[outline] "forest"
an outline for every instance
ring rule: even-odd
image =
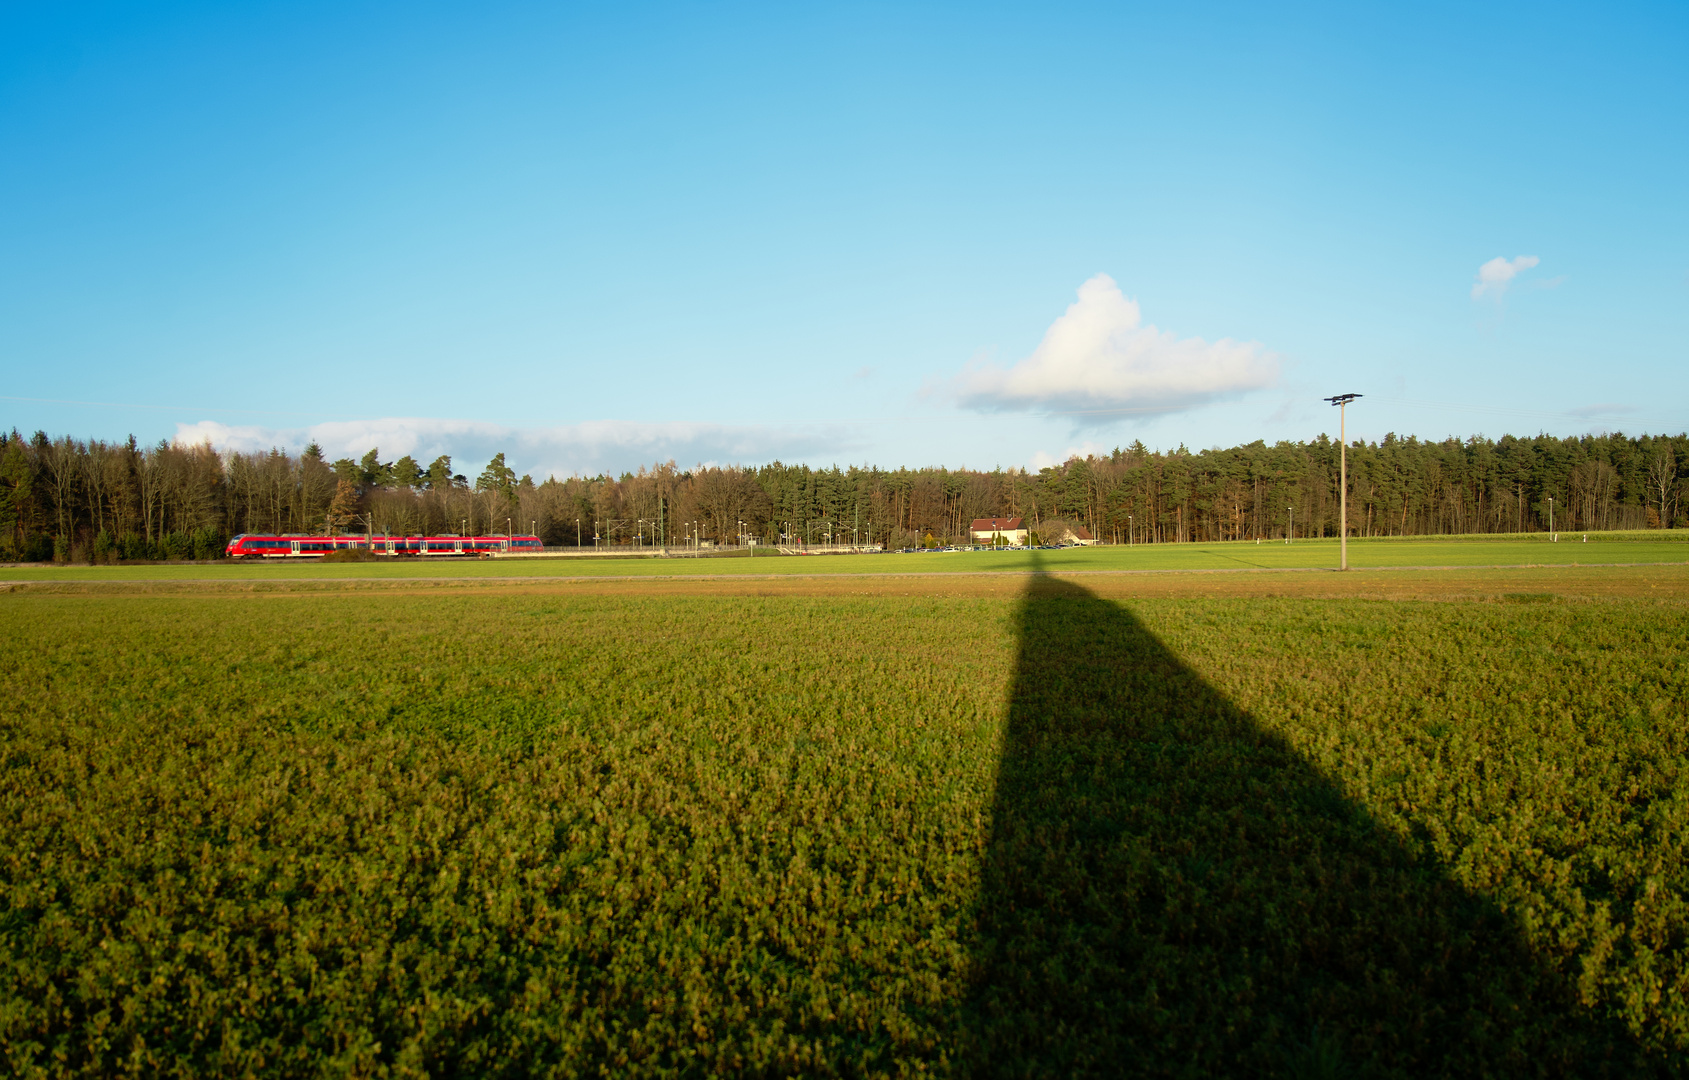
[[[1025,516],[1034,532],[1057,524],[1083,526],[1105,543],[1176,543],[1335,536],[1338,528],[1339,444],[1323,435],[1310,442],[1249,443],[1226,449],[1152,451],[1140,443],[1034,471],[768,464],[682,467],[670,460],[618,476],[520,476],[500,452],[471,479],[444,454],[425,465],[406,455],[387,462],[374,446],[360,459],[329,460],[319,446],[247,454],[198,445],[20,435],[0,432],[0,558],[12,561],[102,562],[217,558],[228,538],[241,533],[321,534],[328,532],[435,534],[537,532],[548,546],[609,546],[695,542],[862,542],[897,548],[963,541],[974,517]],[[1354,537],[1687,527],[1683,493],[1689,472],[1689,436],[1476,437],[1435,442],[1395,436],[1349,445],[1349,532]]]

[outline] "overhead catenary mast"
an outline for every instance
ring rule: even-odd
[[[1347,570],[1346,542],[1347,538],[1346,515],[1346,405],[1363,395],[1352,393],[1348,393],[1326,398],[1331,404],[1340,408],[1340,570]]]

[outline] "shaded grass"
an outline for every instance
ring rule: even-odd
[[[1464,771],[1407,749],[1421,726],[1382,731],[1342,686],[1328,686],[1323,722],[1301,731],[1261,722],[1196,673],[1133,615],[1069,582],[1034,584],[1026,602],[981,899],[971,1015],[977,1066],[991,1075],[1111,1075],[1121,1070],[1190,1075],[1627,1075],[1650,1068],[1648,1051],[1618,1010],[1592,1010],[1609,945],[1624,936],[1608,907],[1547,949],[1535,915],[1613,898],[1612,865],[1577,854],[1577,816],[1520,829],[1519,816],[1570,810],[1567,787],[1517,776],[1481,794],[1435,789]],[[1502,708],[1479,709],[1495,726],[1433,720],[1429,740],[1484,743],[1457,787],[1483,781],[1485,753],[1516,755],[1589,736],[1575,725]],[[1562,889],[1552,898],[1514,879],[1522,862],[1553,867],[1558,855]],[[1350,647],[1389,647],[1390,612],[1376,628],[1345,626]],[[1654,948],[1680,949],[1682,926],[1649,934],[1633,975],[1649,968]],[[1252,657],[1254,676],[1298,677],[1265,657]],[[1426,793],[1438,808],[1433,825],[1402,788]],[[1645,891],[1646,864],[1631,863],[1624,892]],[[1463,844],[1442,831],[1455,821],[1467,826]],[[1281,686],[1265,703],[1277,713],[1288,698]],[[1675,847],[1659,821],[1652,843]],[[1563,962],[1582,952],[1575,982]],[[1383,799],[1362,795],[1376,776]]]

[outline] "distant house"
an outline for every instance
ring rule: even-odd
[[[1086,546],[1095,545],[1097,541],[1084,526],[1077,525],[1063,525],[1047,530],[1049,534],[1045,539],[1052,543],[1068,545]]]
[[[997,543],[997,538],[1001,537],[1003,543],[1015,546],[1025,545],[1029,536],[1022,517],[1010,518],[986,518],[973,520],[970,530],[972,541],[976,544],[991,546]]]

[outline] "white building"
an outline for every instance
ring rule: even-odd
[[[990,546],[995,545],[1000,536],[1003,543],[1012,546],[1024,546],[1028,539],[1028,532],[1021,517],[1011,518],[989,518],[973,520],[970,531],[972,543]]]

